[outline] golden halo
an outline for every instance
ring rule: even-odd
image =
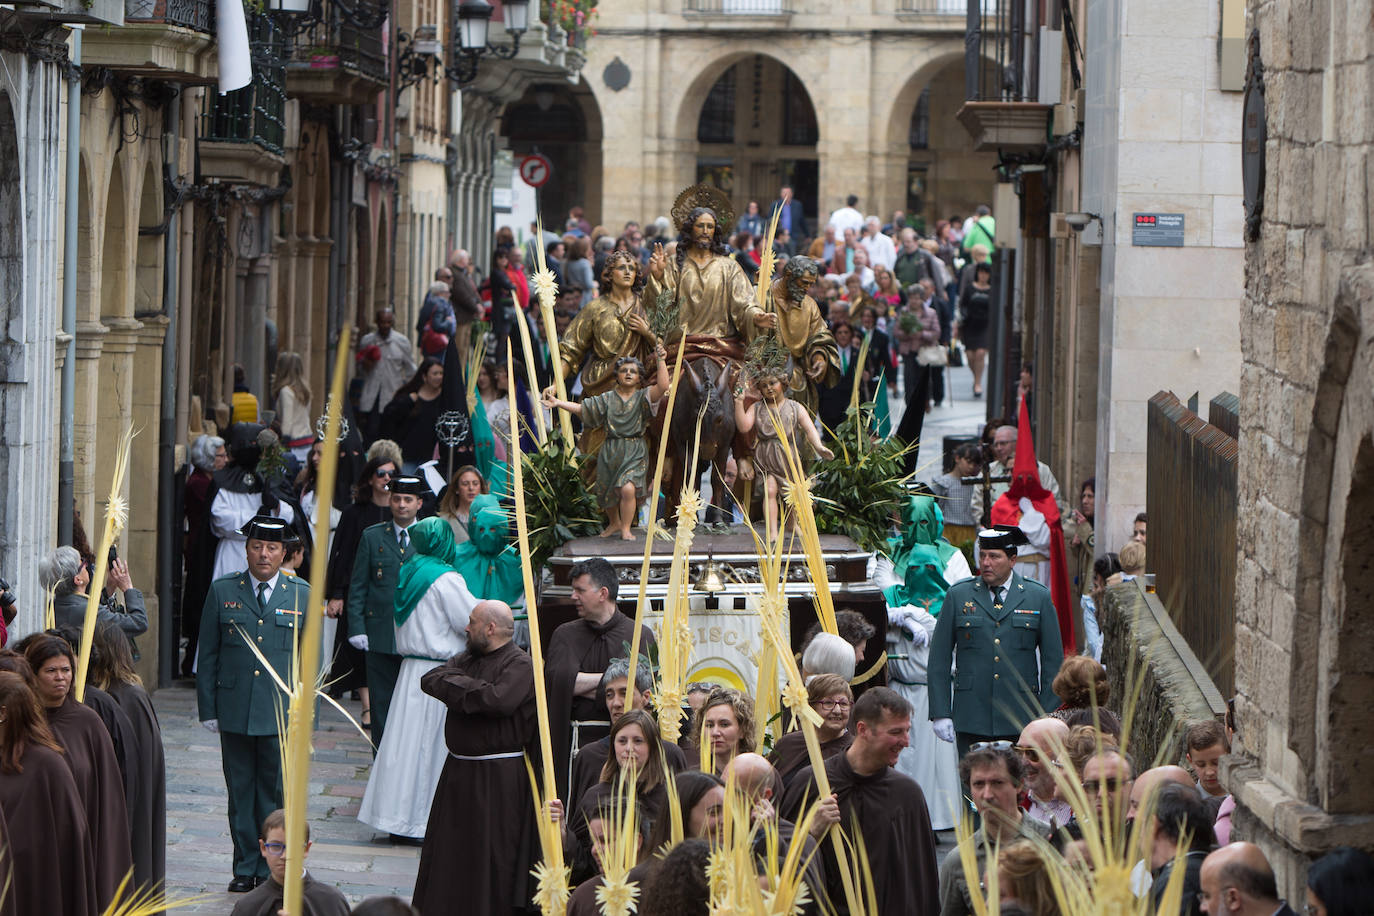
[[[711,208],[716,217],[718,228],[723,236],[728,236],[735,220],[735,214],[729,199],[721,190],[703,183],[699,183],[683,190],[678,196],[671,210],[671,217],[680,232],[685,230],[687,221],[692,210],[699,207]]]

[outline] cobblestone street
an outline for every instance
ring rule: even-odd
[[[167,896],[177,898],[205,894],[206,898],[192,905],[173,909],[173,913],[228,914],[239,896],[224,891],[232,876],[225,791],[217,736],[204,730],[196,719],[194,690],[184,683],[156,691],[154,698],[163,733],[167,764]],[[314,877],[338,887],[354,903],[370,896],[395,894],[409,899],[418,866],[419,848],[393,845],[356,818],[372,754],[366,742],[334,708],[322,704],[310,785],[309,814],[313,846],[307,864]],[[351,714],[357,717],[361,704],[346,701]]]

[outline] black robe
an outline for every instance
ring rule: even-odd
[[[18,829],[7,831],[3,860],[12,881],[0,914],[19,916],[96,916],[100,911],[96,897],[94,852],[80,792],[63,755],[47,747],[29,744],[21,760],[22,773],[0,772],[0,805],[6,824],[14,824]]]
[[[339,523],[334,533],[327,571],[327,600],[340,599],[346,603],[357,551],[364,529],[374,524],[391,521],[390,507],[376,505],[370,501],[363,503],[354,503],[342,510]],[[347,691],[366,686],[364,654],[348,642],[346,617],[341,617],[335,635],[331,658],[322,660],[322,664],[329,670],[330,692],[337,697]]]
[[[865,844],[878,907],[875,916],[936,916],[939,911],[938,875],[935,839],[923,793],[917,783],[887,766],[870,776],[862,776],[851,767],[847,754],[839,754],[825,761],[826,773],[839,802],[840,822],[836,827],[847,830],[856,816]],[[809,765],[796,774],[779,808],[782,816],[796,824],[819,794]],[[828,895],[838,914],[848,914],[842,880],[834,853],[834,844],[827,836],[821,845]]]
[[[60,707],[47,709],[48,722],[58,742],[63,749],[85,811],[94,858],[94,890],[97,901],[102,911],[112,901],[121,882],[132,868],[129,821],[120,769],[110,736],[98,714],[69,695]]]
[[[579,672],[604,672],[612,658],[628,656],[628,647],[633,637],[634,621],[617,610],[603,626],[579,619],[560,625],[555,631],[545,652],[545,678],[548,697],[552,756],[559,798],[567,798],[572,721],[606,721],[609,715],[603,697],[599,694],[592,698],[575,696],[576,679]],[[583,746],[610,733],[607,727],[599,729],[583,729],[581,736]],[[647,655],[655,644],[654,635],[644,626],[639,651]]]
[[[531,790],[523,755],[477,760],[458,758],[528,752],[536,737],[536,706],[533,668],[530,656],[511,642],[484,655],[465,652],[422,676],[420,689],[448,706],[444,737],[451,756],[446,761],[433,799],[412,902],[423,913],[450,913],[460,900],[464,914],[503,916],[527,905],[535,887],[528,873],[539,852]]]
[[[790,786],[793,778],[798,772],[811,764],[804,734],[799,728],[785,734],[777,740],[768,758],[773,765],[783,785]],[[827,742],[821,742],[820,747],[822,759],[826,760],[847,750],[853,741],[852,733],[845,731],[839,736]]]
[[[603,767],[610,753],[610,738],[607,736],[581,748],[579,755],[573,760],[572,777],[567,796],[567,810],[574,811],[583,795],[600,781]],[[686,756],[677,744],[660,742],[663,757],[672,774],[688,770]]]
[[[316,881],[308,872],[304,876],[302,892],[302,906],[305,916],[348,916],[351,909],[344,895],[336,887]],[[271,877],[265,882],[238,899],[230,916],[275,916],[283,908],[284,888]]]
[[[140,685],[118,683],[110,685],[108,693],[115,699],[130,721],[137,768],[133,782],[133,797],[128,809],[131,830],[135,885],[139,887],[159,886],[165,878],[166,827],[166,795],[165,758],[159,722],[149,696]]]

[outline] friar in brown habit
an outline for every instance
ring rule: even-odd
[[[445,737],[449,752],[432,803],[412,903],[423,913],[451,912],[459,900],[464,914],[504,916],[529,904],[533,889],[529,874],[537,844],[532,797],[524,757],[536,737],[536,706],[533,665],[530,656],[511,642],[514,630],[513,611],[504,602],[488,600],[475,605],[466,629],[467,650],[421,677],[421,690],[447,705]]]
[[[120,884],[133,867],[130,849],[130,830],[123,777],[110,735],[98,714],[76,699],[71,690],[76,664],[73,650],[65,639],[43,635],[25,641],[25,655],[35,674],[38,700],[45,707],[49,726],[63,749],[85,809],[94,856],[96,900],[102,912],[112,902]]]
[[[827,830],[840,828],[849,833],[855,820],[864,842],[878,906],[873,916],[935,916],[939,911],[936,841],[922,790],[913,780],[892,768],[901,752],[908,744],[911,704],[887,687],[873,687],[861,696],[854,706],[855,738],[849,749],[824,761],[832,795],[821,801],[821,808],[813,824],[813,834],[820,840],[829,897],[838,914],[848,914],[841,874]],[[790,783],[780,809],[781,815],[796,824],[819,795],[811,766],[801,769]]]
[[[71,772],[47,724],[40,703],[14,661],[27,668],[22,657],[11,655],[0,676],[0,809],[5,827],[0,838],[0,871],[10,879],[0,906],[1,916],[96,916],[101,910],[97,907],[91,841],[82,800]]]
[[[585,746],[609,734],[609,714],[600,687],[601,679],[612,658],[627,656],[636,623],[616,609],[618,582],[614,567],[606,559],[594,558],[574,564],[570,572],[573,599],[579,618],[556,628],[545,653],[545,678],[548,697],[552,757],[559,798],[568,798],[569,769],[575,723],[601,723],[591,725],[577,724],[576,746]],[[656,640],[646,626],[642,632],[640,654],[649,654]]]

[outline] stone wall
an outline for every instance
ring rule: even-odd
[[[1127,727],[1126,744],[1139,770],[1162,764],[1183,762],[1182,736],[1189,724],[1209,718],[1224,718],[1226,704],[1204,668],[1175,627],[1155,595],[1144,591],[1142,580],[1138,579],[1108,588],[1099,616],[1104,642],[1102,662],[1107,669],[1111,688],[1110,708],[1120,711]]]
[[[1290,902],[1301,897],[1307,861],[1342,842],[1374,849],[1374,705],[1369,703],[1374,667],[1367,648],[1374,611],[1367,562],[1374,535],[1369,521],[1374,503],[1374,404],[1368,396],[1374,384],[1374,269],[1368,264],[1374,92],[1369,3],[1312,4],[1290,0],[1249,0],[1248,13],[1263,64],[1266,180],[1259,237],[1247,243],[1242,339],[1236,647],[1238,741],[1222,779],[1238,800],[1234,836],[1259,842],[1271,859]]]

